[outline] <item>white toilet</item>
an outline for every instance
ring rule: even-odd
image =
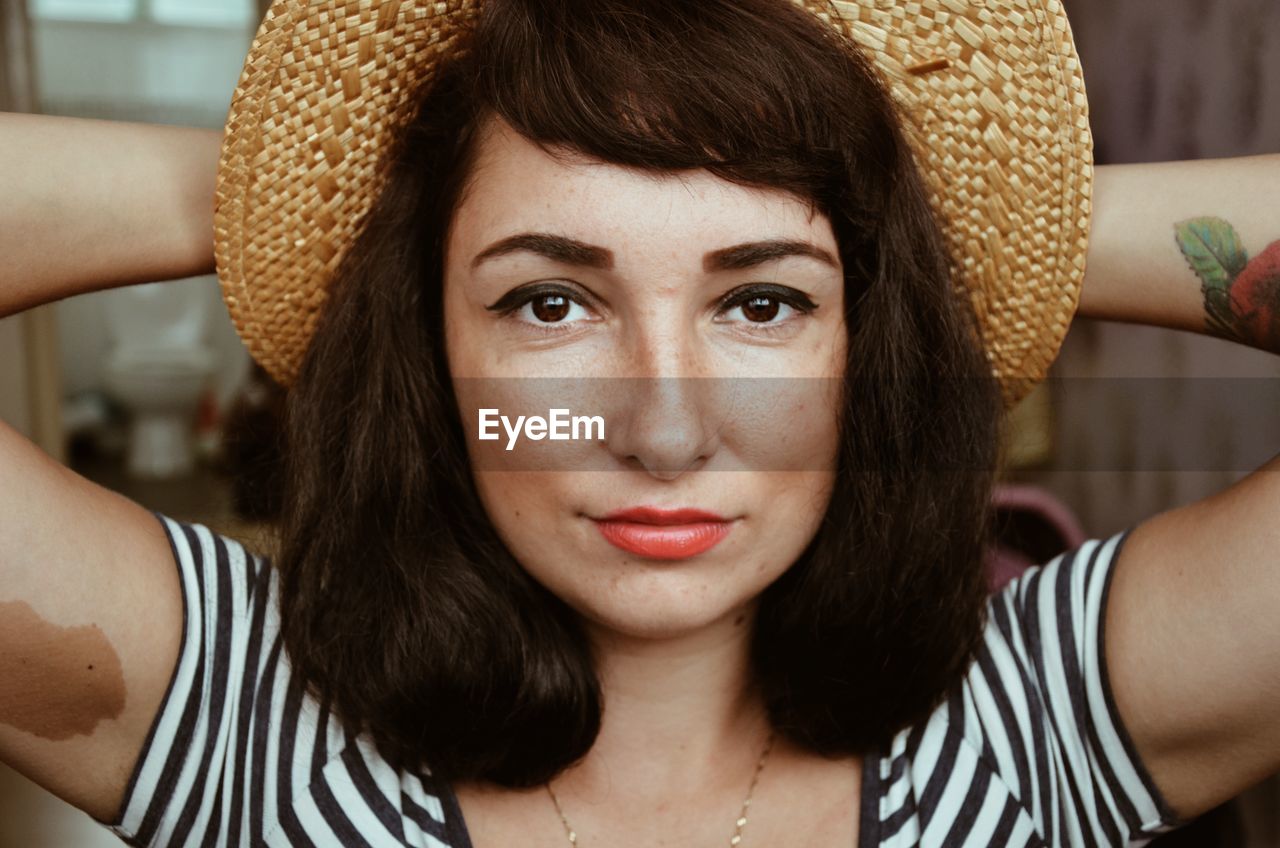
[[[129,286],[108,291],[106,310],[111,347],[103,369],[107,390],[130,414],[127,468],[136,477],[161,478],[181,476],[194,470],[193,432],[198,404],[216,369],[216,354],[206,340],[212,304],[207,287],[218,285],[215,276]]]

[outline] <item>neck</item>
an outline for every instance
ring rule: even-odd
[[[617,800],[620,791],[638,804],[714,794],[742,795],[770,730],[761,697],[751,681],[749,667],[750,636],[755,605],[739,609],[694,632],[668,639],[640,638],[588,626],[604,698],[601,730],[588,756],[555,779],[556,792],[570,793],[589,803]]]

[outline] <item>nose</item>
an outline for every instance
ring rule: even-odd
[[[615,410],[606,446],[618,460],[630,467],[641,469],[659,480],[674,480],[682,474],[703,467],[718,448],[720,429],[710,384],[713,379],[706,376],[701,356],[690,342],[665,335],[632,345],[629,371],[633,376],[612,379]]]

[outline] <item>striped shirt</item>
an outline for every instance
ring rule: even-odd
[[[182,523],[155,512],[169,537],[182,588],[185,624],[178,662],[131,777],[117,821],[102,824],[132,846],[427,846],[431,848],[473,848],[457,801],[449,786],[426,769],[410,772],[391,769],[370,739],[352,735],[292,677],[279,632],[277,573],[268,560],[202,525]],[[866,753],[862,786],[858,848],[922,846],[1137,846],[1182,824],[1153,783],[1118,715],[1105,667],[1103,614],[1116,555],[1128,530],[1105,540],[1093,540],[1029,570],[990,598],[985,636],[962,685],[921,724],[902,729],[885,749]]]

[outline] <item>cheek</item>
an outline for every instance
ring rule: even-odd
[[[543,472],[510,472],[498,470],[475,470],[473,474],[479,494],[491,521],[500,526],[527,525],[536,526],[540,518],[556,510],[566,508],[567,494],[561,490],[563,474]]]
[[[485,512],[502,542],[517,560],[523,564],[543,559],[556,549],[565,552],[570,541],[566,534],[570,494],[562,490],[564,475],[530,472],[475,471],[474,476],[478,493]]]
[[[759,541],[769,560],[778,564],[776,571],[780,573],[801,554],[817,532],[830,501],[835,479],[835,473],[825,468],[799,471],[774,471],[755,474],[755,498],[763,507],[756,517],[756,531]]]
[[[735,396],[722,406],[724,426],[721,430],[725,447],[733,453],[747,470],[767,472],[778,471],[829,472],[834,470],[838,453],[841,380],[834,378],[781,378],[734,381],[732,392]]]

